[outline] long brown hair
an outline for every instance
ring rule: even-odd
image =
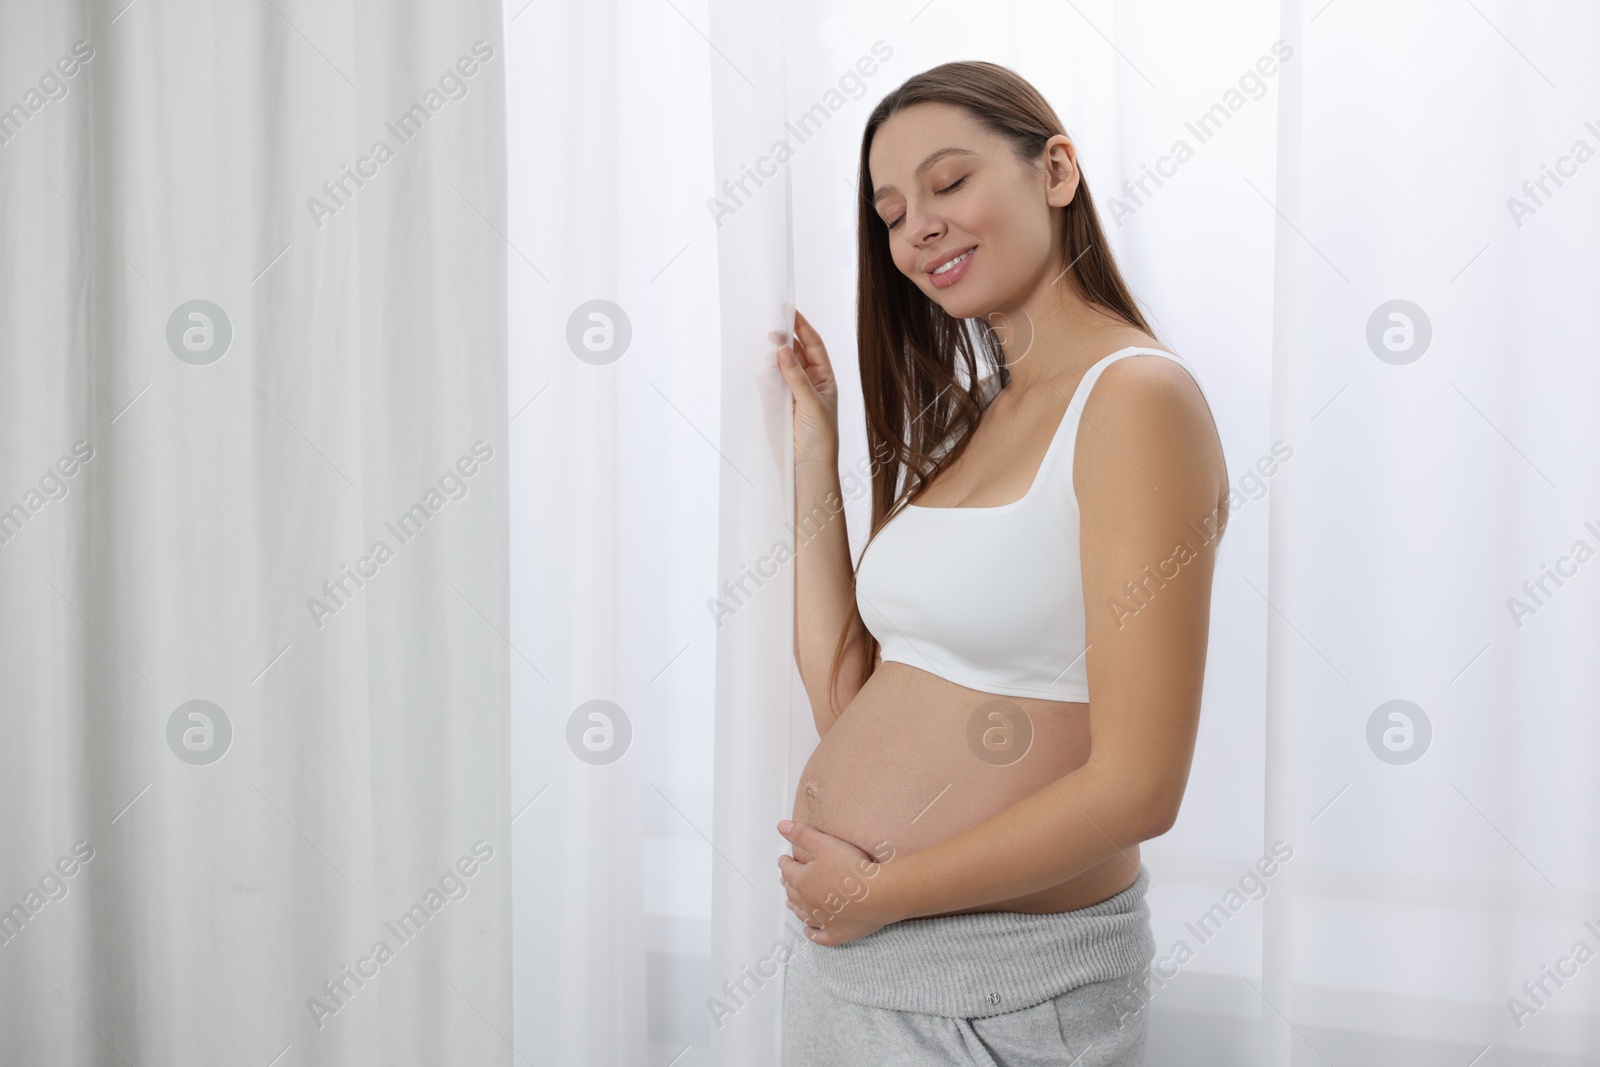
[[[876,131],[890,116],[919,103],[940,103],[963,108],[981,127],[1008,141],[1018,161],[1039,170],[1045,141],[1066,131],[1052,107],[1029,82],[1005,66],[983,61],[946,62],[909,79],[878,102],[865,124],[859,158],[857,342],[869,456],[873,456],[871,526],[867,544],[897,511],[961,455],[983,411],[977,363],[980,357],[1003,389],[1010,378],[997,332],[986,319],[953,319],[898,270],[888,252],[888,229],[872,205],[868,156]],[[1113,259],[1081,169],[1074,198],[1061,211],[1062,270],[1084,299],[1154,336]],[[850,618],[840,636],[830,667],[828,689],[830,705],[854,618]],[[866,674],[873,671],[880,645],[868,630],[866,637]]]

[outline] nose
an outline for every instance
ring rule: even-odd
[[[935,244],[944,237],[947,229],[942,220],[936,213],[922,213],[919,208],[908,206],[901,232],[905,233],[916,251],[920,254],[925,254],[929,247]]]
[[[928,247],[934,244],[943,238],[946,229],[940,220],[930,219],[920,222],[920,229],[907,231],[919,233],[916,244],[919,252],[926,251]]]
[[[927,225],[920,231],[920,235],[910,243],[915,256],[915,270],[920,271],[924,270],[936,250],[943,242],[947,228],[941,225]]]

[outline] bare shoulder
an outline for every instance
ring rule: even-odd
[[[1191,491],[1206,496],[1227,484],[1219,436],[1209,405],[1190,371],[1176,360],[1154,355],[1137,355],[1117,360],[1105,368],[1084,402],[1074,467],[1081,495],[1092,495],[1098,487],[1127,486],[1131,480],[1144,487],[1183,484]]]
[[[1202,411],[1207,411],[1205,398],[1190,371],[1176,359],[1154,354],[1134,354],[1119,360],[1102,371],[1084,406],[1097,404],[1110,409],[1118,403],[1170,403],[1187,400],[1197,403]]]
[[[1195,379],[1182,363],[1162,356],[1142,354],[1116,360],[1104,369],[1084,402],[1085,419],[1108,419],[1141,423],[1164,433],[1195,434],[1206,441],[1215,438],[1215,428],[1209,406]]]

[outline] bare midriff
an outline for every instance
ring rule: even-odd
[[[882,661],[814,750],[798,783],[793,818],[850,842],[876,858],[899,857],[935,845],[981,824],[1085,763],[1090,753],[1089,704],[999,695],[972,690],[906,663]],[[940,914],[987,911],[1058,912],[1094,905],[1126,889],[1136,878],[1139,850],[1133,846],[1064,883],[1026,895]]]

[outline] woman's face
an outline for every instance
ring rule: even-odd
[[[880,126],[869,149],[868,164],[874,208],[888,228],[887,242],[894,265],[953,318],[983,317],[993,310],[1023,306],[1030,295],[1060,275],[1054,209],[1069,202],[1076,187],[1077,172],[1069,140],[1060,135],[1046,145],[1047,172],[1035,170],[1016,159],[1008,143],[978,126],[959,106],[925,102],[898,112]],[[963,253],[967,256],[939,275],[932,271]]]

